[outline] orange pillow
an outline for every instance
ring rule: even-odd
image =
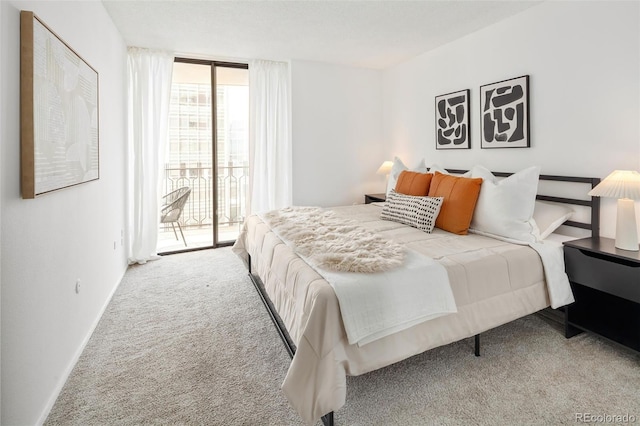
[[[460,235],[466,235],[471,222],[483,179],[481,178],[469,178],[453,176],[436,172],[431,183],[428,196],[433,197],[445,197],[440,212],[436,220],[436,227]]]
[[[402,171],[397,180],[395,191],[402,194],[416,196],[426,196],[429,192],[430,184],[433,176],[432,174],[407,171]]]

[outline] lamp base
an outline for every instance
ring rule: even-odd
[[[631,251],[639,251],[638,231],[637,229],[635,211],[634,200],[630,199],[618,199],[617,204],[617,215],[616,232],[615,247],[621,249]]]

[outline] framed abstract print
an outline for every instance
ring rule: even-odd
[[[529,75],[523,76],[495,83],[480,86],[481,136],[481,148],[523,148],[530,147],[529,102]]]
[[[435,97],[436,131],[436,149],[466,149],[470,148],[470,142],[469,119],[470,115],[469,100],[470,91],[468,89]]]

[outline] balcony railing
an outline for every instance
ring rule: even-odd
[[[243,223],[246,215],[246,205],[249,177],[249,169],[247,165],[235,165],[231,163],[225,166],[218,166],[218,176],[214,178],[212,166],[201,166],[193,167],[169,165],[165,165],[164,194],[181,187],[186,186],[191,188],[191,194],[179,219],[181,226],[189,228],[206,227],[212,226],[214,220],[213,185],[217,184],[218,200],[217,204],[218,212],[218,226],[238,226]]]

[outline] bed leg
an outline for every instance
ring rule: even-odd
[[[475,356],[478,357],[480,356],[480,334],[476,334],[475,337]]]
[[[252,273],[251,264],[251,255],[249,254],[247,254],[248,260],[248,273],[250,274]]]
[[[323,422],[324,426],[334,426],[334,412],[332,411],[321,418],[322,422]]]

